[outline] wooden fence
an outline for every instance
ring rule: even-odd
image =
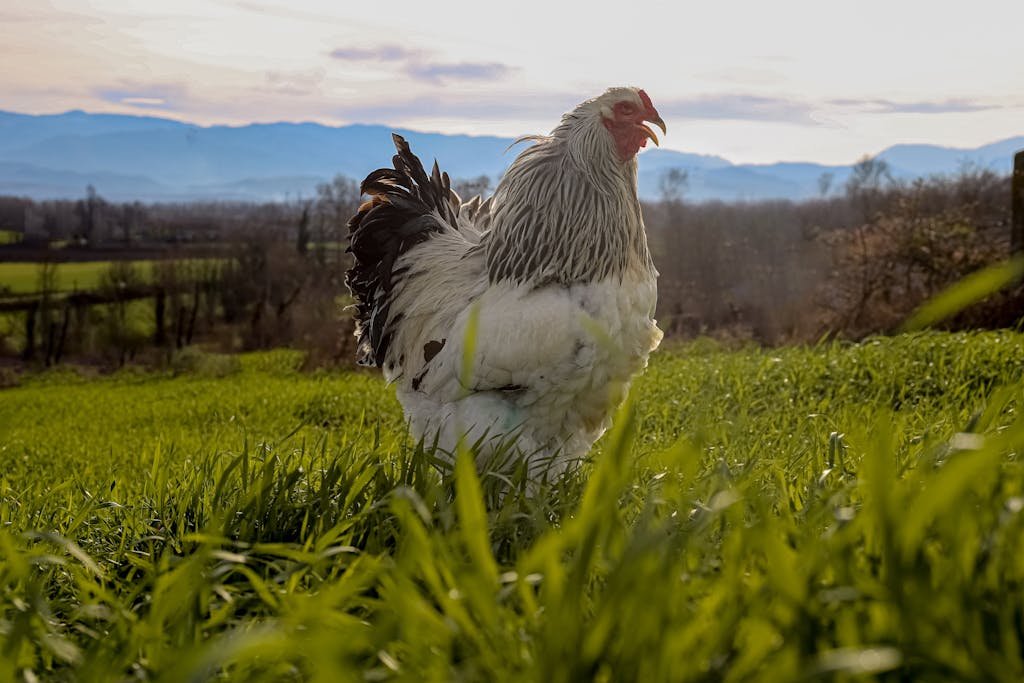
[[[191,343],[195,332],[200,293],[208,290],[204,283],[195,283],[191,296],[191,306],[180,305],[172,320],[168,321],[167,300],[170,294],[162,286],[147,286],[123,289],[115,292],[103,292],[91,291],[13,296],[0,300],[0,313],[24,313],[25,343],[21,357],[28,362],[39,357],[48,365],[60,363],[65,351],[71,319],[76,316],[80,318],[88,308],[99,305],[118,305],[141,300],[153,300],[154,314],[153,344],[158,347],[169,346],[172,332],[175,347],[181,348]],[[40,331],[40,321],[44,319],[50,323]]]

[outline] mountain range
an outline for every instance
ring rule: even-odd
[[[40,199],[81,197],[91,183],[103,197],[114,201],[269,200],[314,196],[316,185],[341,173],[357,180],[388,161],[393,151],[390,135],[393,129],[405,136],[415,153],[428,165],[435,157],[453,179],[487,175],[496,180],[515,156],[512,138],[431,133],[360,124],[336,127],[312,123],[278,123],[237,126],[201,126],[157,117],[86,113],[78,110],[53,115],[34,115],[0,111],[0,194],[25,196]],[[658,198],[665,173],[674,167],[688,172],[684,195],[692,200],[804,199],[821,195],[821,177],[831,174],[830,192],[839,191],[850,174],[851,166],[795,162],[767,164],[734,164],[724,158],[653,148],[640,155],[639,185],[642,198]],[[1009,173],[1014,151],[1024,148],[1024,135],[968,150],[929,145],[894,145],[880,153],[895,177],[905,178],[957,172],[965,163]]]

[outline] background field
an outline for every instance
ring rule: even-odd
[[[1020,558],[1024,480],[1020,464],[1024,334],[996,333],[912,335],[811,348],[727,350],[704,342],[661,351],[635,387],[633,405],[577,474],[524,491],[521,483],[503,495],[495,473],[440,475],[405,438],[394,393],[374,375],[354,371],[301,374],[293,351],[225,357],[187,352],[167,374],[125,371],[95,380],[58,370],[23,379],[0,400],[0,556],[0,678],[11,681],[23,667],[44,678],[198,680],[861,680],[1019,680],[1024,674],[1024,565]]]
[[[60,292],[94,290],[101,285],[111,266],[111,261],[64,262],[55,265],[55,290]],[[40,263],[32,262],[1,262],[0,267],[0,292],[7,291],[14,294],[25,294],[39,291]],[[131,267],[147,283],[152,280],[153,260],[118,261],[124,267]],[[179,261],[185,266],[202,263],[204,259],[188,259]]]
[[[95,261],[87,262],[58,264],[56,271],[56,291],[68,291],[73,289],[86,290],[96,288],[100,283],[102,277],[109,267],[109,262]],[[0,289],[7,289],[10,293],[21,294],[36,292],[39,288],[39,275],[40,263],[0,263]],[[148,262],[138,262],[143,272],[148,271]]]

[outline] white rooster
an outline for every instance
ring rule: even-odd
[[[648,249],[637,191],[637,153],[654,134],[645,121],[666,128],[646,92],[634,87],[613,88],[566,113],[550,136],[529,137],[535,143],[520,153],[502,178],[491,200],[462,203],[435,162],[430,178],[403,138],[395,134],[394,169],[380,169],[367,176],[360,189],[371,197],[350,221],[350,250],[355,262],[346,279],[355,299],[360,362],[381,367],[387,380],[394,383],[413,435],[451,455],[460,441],[478,446],[478,459],[512,444],[534,474],[543,469],[553,475],[584,455],[607,428],[635,373],[642,370],[663,336],[654,319],[657,274]]]

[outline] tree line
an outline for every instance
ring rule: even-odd
[[[768,343],[809,342],[828,336],[854,339],[894,331],[922,303],[967,274],[1011,257],[1011,175],[966,165],[957,174],[897,181],[884,161],[865,157],[856,165],[846,185],[830,193],[831,178],[822,178],[823,197],[806,201],[710,202],[692,203],[685,200],[686,172],[667,173],[662,182],[662,201],[645,205],[645,216],[659,272],[659,320],[672,333],[685,336],[709,335]],[[952,327],[1002,327],[1018,325],[1024,312],[1024,291],[1019,286],[994,295],[946,324]]]
[[[106,201],[91,187],[82,200],[38,202],[17,198],[0,198],[0,229],[21,237],[0,247],[0,259],[39,262],[35,291],[27,296],[0,292],[0,353],[49,366],[68,358],[118,365],[137,359],[169,359],[174,352],[194,344],[226,352],[291,345],[307,349],[316,362],[339,362],[345,353],[344,274],[348,264],[345,246],[347,220],[357,208],[359,193],[354,181],[341,176],[320,185],[313,199],[259,204],[202,202],[175,204],[115,204]],[[59,288],[60,261],[107,259],[98,284],[87,291],[66,291]]]
[[[88,186],[82,198],[37,201],[16,196],[0,196],[0,231],[16,234],[23,247],[55,246],[92,248],[122,246],[135,248],[193,244],[219,244],[229,241],[240,232],[261,232],[269,230],[292,230],[303,213],[307,215],[306,229],[310,243],[337,242],[345,238],[344,229],[347,214],[358,201],[359,191],[356,182],[344,176],[338,176],[331,181],[319,184],[313,197],[284,202],[199,201],[152,203],[131,202],[117,203],[106,200],[94,186]]]
[[[22,245],[45,245],[53,256],[69,249],[86,252],[120,244],[129,256],[155,246],[164,250],[147,267],[113,259],[95,290],[63,293],[55,286],[56,259],[43,259],[34,297],[0,297],[0,351],[49,365],[69,356],[122,364],[140,356],[168,354],[196,343],[225,352],[288,345],[308,349],[313,363],[345,362],[350,355],[351,317],[342,309],[349,301],[345,286],[347,221],[361,201],[355,181],[339,176],[305,200],[257,204],[202,202],[175,204],[113,204],[90,188],[81,200],[40,202],[0,197],[0,229],[22,234]],[[652,251],[660,273],[658,318],[669,333],[680,337],[711,336],[772,344],[813,341],[829,335],[854,339],[894,330],[919,304],[967,274],[1011,255],[1010,176],[968,166],[957,174],[897,182],[883,161],[865,158],[839,192],[832,191],[833,178],[821,178],[822,198],[807,201],[689,202],[686,197],[688,177],[684,168],[666,172],[661,183],[661,200],[644,204]],[[1019,287],[1000,293],[948,323],[953,326],[992,327],[1020,324],[1024,293]],[[461,196],[489,193],[492,179],[485,176],[454,183]],[[214,251],[196,252],[204,244]]]

